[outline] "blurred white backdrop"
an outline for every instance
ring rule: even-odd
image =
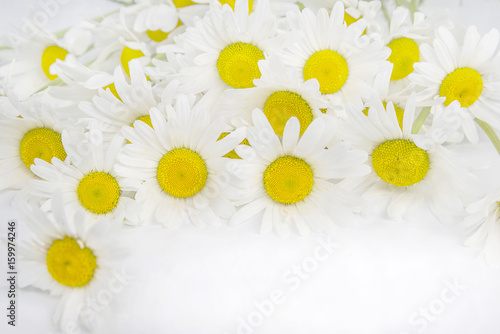
[[[346,334],[411,334],[418,333],[491,334],[500,333],[500,269],[489,268],[480,256],[480,249],[462,247],[464,237],[456,226],[443,226],[427,212],[421,211],[413,221],[396,223],[381,219],[367,221],[360,219],[331,237],[316,233],[306,238],[295,236],[285,239],[272,235],[259,235],[256,223],[234,228],[227,227],[198,229],[188,226],[173,231],[151,228],[135,229],[130,247],[134,254],[126,271],[132,276],[127,278],[123,291],[112,295],[110,301],[113,313],[101,312],[105,322],[99,333],[138,333],[233,334],[237,333],[276,334],[323,333]],[[20,290],[18,298],[18,326],[12,328],[6,324],[7,291],[5,278],[0,281],[0,327],[2,333],[59,333],[50,321],[58,299],[35,289]],[[426,0],[423,8],[429,13],[448,8],[455,24],[476,24],[482,34],[494,27],[499,28],[500,1],[446,0]],[[102,0],[60,0],[61,4],[47,22],[46,28],[56,32],[84,18],[93,18],[118,8],[116,4]],[[23,0],[14,1],[0,0],[0,31],[7,32],[16,27],[20,28],[53,1]],[[475,161],[488,157],[492,164],[475,172],[479,179],[476,187],[485,192],[499,184],[500,160],[484,136],[478,148],[465,145],[457,152]],[[18,216],[9,206],[10,192],[0,195],[0,227]],[[0,268],[5,272],[6,253],[3,244],[0,253]],[[27,238],[27,233],[19,221],[20,239]],[[5,235],[7,228],[1,227],[0,235]]]

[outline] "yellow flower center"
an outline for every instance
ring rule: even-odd
[[[299,158],[291,156],[284,156],[277,159],[268,166],[264,173],[263,181],[266,192],[274,201],[284,204],[294,204],[304,199],[311,191],[314,183],[312,170],[309,164]]]
[[[43,52],[41,59],[41,64],[43,71],[47,77],[51,80],[55,80],[59,76],[51,74],[49,70],[51,65],[54,64],[57,59],[64,60],[69,52],[58,46],[48,46]]]
[[[401,129],[403,129],[403,125],[404,109],[401,108],[395,104],[394,105],[394,106],[398,123]],[[361,111],[367,116],[368,116],[368,112],[369,108],[365,108],[365,109]],[[387,104],[384,100],[383,105],[386,110],[387,108]]]
[[[63,161],[67,155],[63,146],[60,134],[48,128],[36,128],[27,132],[23,138],[20,145],[20,155],[22,160],[28,169],[34,162],[35,157],[50,163],[52,158],[55,157]]]
[[[121,101],[122,101],[119,95],[118,94],[114,83],[112,83],[102,88],[105,90],[109,88],[111,92],[115,97]]]
[[[120,189],[115,178],[109,174],[104,172],[92,172],[83,177],[78,186],[77,193],[79,200],[83,207],[95,214],[104,214],[109,212],[115,208],[118,202],[120,195]]]
[[[260,78],[261,74],[258,65],[258,61],[265,58],[263,52],[256,46],[252,44],[240,42],[237,42],[229,45],[222,50],[217,61],[217,66],[220,77],[225,83],[234,88],[247,88],[254,87],[253,80]]]
[[[143,116],[136,118],[138,119],[135,119],[143,122],[147,124],[152,128],[153,128],[152,122],[150,116],[148,115],[144,116]],[[131,126],[133,127],[133,123]]]
[[[346,12],[344,14],[344,21],[346,22],[347,26],[348,26],[357,21],[362,17],[360,15],[360,17],[356,19]]]
[[[414,63],[419,61],[419,49],[417,44],[411,39],[403,37],[404,38],[393,39],[388,45],[392,52],[388,59],[388,60],[394,64],[393,69],[391,76],[391,80],[399,80],[404,78],[414,71]]]
[[[300,135],[302,135],[313,119],[313,115],[311,107],[308,104],[300,95],[289,91],[279,91],[270,95],[265,103],[263,112],[269,121],[276,134],[282,136],[287,121],[292,117],[297,117],[300,124]]]
[[[235,151],[236,150],[233,150],[231,151],[222,157],[225,157],[233,159],[241,159]],[[230,132],[224,132],[223,134],[222,132],[217,140],[220,140],[226,137],[229,133]],[[249,141],[245,138],[240,144],[241,145],[246,145],[250,146],[250,145]]]
[[[173,0],[173,3],[176,8],[181,8],[186,7],[191,5],[195,5],[198,4],[190,0]]]
[[[157,170],[157,177],[159,184],[164,191],[174,197],[181,198],[186,198],[195,195],[203,189],[206,183],[208,174],[206,164],[199,154],[188,149],[182,148],[172,150],[163,156],[159,163]]]
[[[304,80],[316,78],[320,85],[320,90],[322,94],[330,94],[340,90],[347,80],[348,72],[348,66],[345,58],[336,52],[328,49],[316,52],[308,58],[303,69]]]
[[[451,104],[453,101],[458,100],[462,107],[468,107],[477,101],[481,94],[483,89],[483,81],[481,75],[476,70],[469,68],[457,68],[452,73],[448,74],[441,84],[439,92],[440,96],[446,97],[444,104],[447,105]]]
[[[48,271],[54,280],[63,285],[71,287],[82,287],[88,284],[93,278],[94,272],[97,267],[96,262],[96,258],[91,250],[87,247],[81,248],[76,240],[66,236],[64,239],[55,240],[47,252],[46,262]]]
[[[429,159],[426,151],[418,147],[412,141],[402,139],[390,140],[383,143],[376,147],[372,154],[372,163],[374,171],[381,179],[390,184],[401,187],[415,184],[423,180],[429,170]]]
[[[235,5],[235,0],[219,0],[219,3],[223,4],[221,5],[228,4],[234,11]],[[253,0],[248,0],[249,12],[249,14],[252,10],[253,6]]]
[[[135,50],[125,46],[121,54],[121,63],[127,75],[130,76],[129,62],[133,59],[139,58],[144,56],[143,52],[139,50]]]
[[[170,32],[165,32],[161,30],[151,31],[152,30],[147,30],[146,32],[149,38],[154,41],[156,42],[160,42],[166,39],[168,36]],[[176,28],[182,25],[182,23],[179,19]]]

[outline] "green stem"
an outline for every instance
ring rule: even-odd
[[[305,8],[305,6],[302,2],[298,1],[296,3],[299,8],[300,12],[301,11]]]
[[[477,118],[475,118],[476,123],[478,124],[488,137],[492,143],[499,154],[500,156],[500,140],[497,134],[494,130],[488,123]]]
[[[420,113],[416,119],[415,119],[413,124],[411,133],[413,134],[417,134],[428,117],[430,113],[431,107],[425,107]]]

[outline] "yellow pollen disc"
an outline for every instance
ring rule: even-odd
[[[147,30],[146,32],[149,38],[154,41],[156,42],[160,42],[166,39],[168,36],[170,32],[165,32],[161,30],[151,31],[152,30]],[[179,19],[176,28],[182,25],[182,23]]]
[[[451,104],[453,101],[458,100],[462,107],[468,107],[475,103],[482,93],[483,87],[483,81],[481,75],[476,70],[469,68],[457,68],[452,73],[448,74],[441,84],[439,92],[440,96],[446,97],[444,104],[447,105]]]
[[[388,183],[399,187],[412,185],[422,181],[429,170],[429,159],[426,151],[418,147],[412,142],[408,140],[401,139],[397,140],[390,140],[383,143],[376,147],[372,154],[372,163],[375,173],[383,180]]]
[[[41,58],[41,64],[43,71],[47,77],[51,80],[55,80],[59,76],[51,74],[49,70],[51,65],[54,64],[57,59],[64,60],[69,52],[58,46],[48,46],[44,51]]]
[[[144,56],[143,52],[139,50],[135,50],[128,47],[124,47],[124,48],[121,55],[121,63],[127,75],[130,76],[129,62],[133,59],[139,58]]]
[[[309,164],[299,158],[291,156],[284,156],[277,159],[267,167],[264,173],[263,181],[265,190],[270,197],[277,202],[284,204],[294,204],[304,199],[311,191],[314,183],[312,170]]]
[[[308,58],[303,69],[303,74],[306,81],[315,77],[318,81],[320,86],[320,90],[322,94],[331,94],[341,89],[347,79],[348,73],[348,66],[345,58],[336,52],[328,49],[316,52]]]
[[[173,3],[176,8],[181,8],[186,7],[191,5],[195,5],[198,4],[190,0],[173,0]]]
[[[398,123],[401,129],[403,128],[403,124],[404,110],[396,105],[395,103],[394,106]],[[365,108],[365,109],[361,111],[367,116],[368,116],[368,112],[369,108]],[[383,105],[386,110],[387,108],[387,103],[383,101]]]
[[[63,146],[60,134],[48,128],[36,128],[27,132],[20,143],[20,155],[22,160],[28,169],[33,164],[36,157],[50,163],[52,158],[55,157],[63,161],[67,155]]]
[[[145,115],[147,116],[142,116],[137,118],[136,120],[142,121],[143,122],[147,124],[152,128],[153,128],[151,119],[149,115]],[[130,126],[134,127],[133,124]]]
[[[105,90],[109,88],[112,94],[121,101],[122,101],[119,95],[118,94],[114,83],[112,83],[102,88]]]
[[[115,178],[109,174],[104,172],[92,172],[83,177],[78,186],[77,193],[79,200],[83,207],[95,214],[104,214],[113,210],[116,206],[119,200],[120,194],[119,186]]]
[[[219,0],[219,2],[221,5],[228,4],[233,10],[234,12],[235,4],[235,0]],[[248,0],[249,12],[249,14],[252,10],[253,6],[253,0]]]
[[[225,83],[234,88],[247,88],[254,87],[253,80],[260,78],[261,74],[258,65],[258,61],[265,58],[263,52],[255,45],[247,43],[238,42],[229,45],[222,50],[217,61],[217,65],[219,76]]]
[[[346,12],[344,14],[344,21],[346,22],[347,26],[348,26],[357,21],[362,17],[360,15],[360,17],[356,19],[351,16],[351,15]]]
[[[235,151],[236,150],[233,150],[231,151],[222,157],[225,157],[233,159],[241,159],[241,157],[239,157]],[[225,133],[221,133],[221,134],[217,140],[220,140],[226,137],[229,133],[230,132],[223,132]],[[249,141],[245,138],[240,144],[241,145],[246,145],[250,146],[250,145]]]
[[[398,80],[402,79],[406,77],[413,72],[414,68],[414,63],[419,61],[419,49],[417,44],[411,39],[403,37],[404,38],[393,39],[387,46],[393,51],[387,60],[394,64],[393,69],[391,76],[391,80]]]
[[[265,103],[263,111],[276,134],[282,136],[287,121],[292,117],[297,117],[300,124],[300,135],[302,135],[313,119],[313,115],[312,110],[306,101],[298,94],[288,91],[278,91],[269,96]]]
[[[54,280],[63,285],[71,287],[82,287],[88,284],[93,278],[94,272],[97,267],[96,262],[96,258],[91,250],[87,247],[81,248],[76,240],[66,236],[64,239],[55,240],[47,252],[46,262],[48,271]]]
[[[159,184],[164,191],[174,197],[181,198],[186,198],[195,195],[203,189],[206,183],[208,174],[206,166],[204,161],[199,154],[188,149],[181,148],[172,150],[163,156],[159,163],[157,170],[157,177]]]

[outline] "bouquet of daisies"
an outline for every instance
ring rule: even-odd
[[[418,2],[306,0],[299,2],[284,0],[195,0],[130,0],[117,11],[90,21],[80,22],[56,35],[40,27],[31,38],[5,38],[6,46],[0,50],[0,76],[4,79],[0,99],[0,191],[13,193],[13,204],[35,235],[32,243],[23,247],[22,264],[31,275],[24,275],[23,286],[32,285],[62,296],[54,318],[64,332],[80,324],[92,329],[94,324],[77,306],[110,278],[125,256],[110,256],[109,247],[120,248],[108,237],[121,238],[125,229],[141,229],[140,225],[157,224],[169,228],[190,224],[201,226],[260,221],[261,232],[289,233],[330,232],[339,224],[347,224],[361,214],[367,218],[381,210],[392,220],[410,219],[416,211],[426,207],[442,222],[455,222],[463,217],[471,235],[469,244],[485,243],[486,260],[494,264],[500,261],[500,232],[498,228],[499,190],[485,195],[473,187],[473,174],[457,159],[456,146],[477,144],[483,131],[500,153],[500,142],[495,131],[500,130],[500,74],[499,31],[493,30],[481,37],[475,27],[457,28],[444,16],[429,16],[417,10]]]

